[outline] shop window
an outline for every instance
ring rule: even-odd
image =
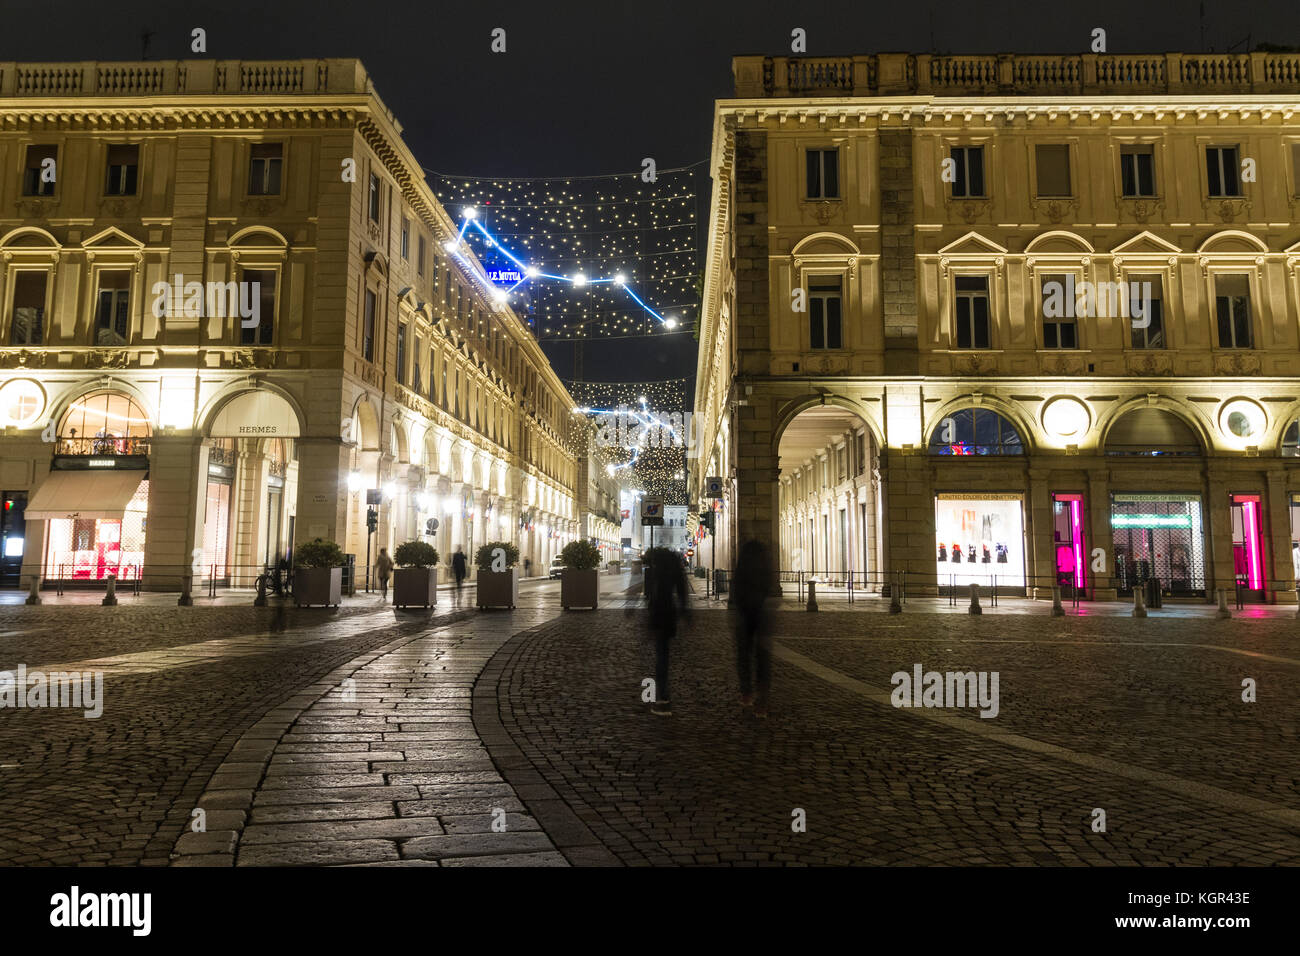
[[[973,582],[987,588],[996,582],[999,587],[1020,588],[1025,585],[1023,515],[1021,495],[1010,494],[941,493],[935,498],[936,564],[937,581],[941,589],[955,588],[960,592]]]
[[[49,274],[43,271],[23,270],[12,274],[14,287],[10,323],[10,345],[33,346],[43,344],[43,330]]]
[[[1106,454],[1113,456],[1169,457],[1194,456],[1201,454],[1201,444],[1191,426],[1175,414],[1159,408],[1146,407],[1132,410],[1121,417],[1111,428],[1106,441]]]
[[[57,176],[57,147],[52,145],[28,145],[26,152],[26,159],[23,184],[23,196],[54,196]]]
[[[1068,594],[1084,589],[1087,566],[1084,527],[1083,496],[1078,494],[1053,494],[1053,520],[1056,582]]]
[[[136,143],[135,144],[110,145],[107,152],[105,196],[135,196],[137,191],[139,156],[139,147]]]
[[[808,299],[810,334],[810,349],[838,349],[842,347],[841,335],[842,329],[842,290],[840,277],[811,277],[809,284]]]
[[[1261,597],[1265,586],[1264,567],[1264,541],[1262,531],[1262,497],[1257,494],[1233,494],[1231,498],[1231,512],[1233,543],[1234,575],[1239,587],[1255,592],[1257,597]]]
[[[95,324],[95,344],[99,346],[124,346],[128,342],[130,318],[129,305],[129,290],[130,272],[126,270],[104,270],[99,273],[99,282],[96,301]]]
[[[1136,587],[1158,588],[1162,594],[1174,596],[1196,596],[1205,594],[1204,557],[1204,540],[1201,499],[1195,495],[1167,494],[1125,494],[1111,495],[1111,521],[1115,560],[1115,582],[1120,595],[1131,595]]]
[[[127,395],[116,392],[102,392],[82,397],[72,403],[59,425],[55,452],[62,455],[115,456],[147,455],[150,421],[139,405]]]
[[[47,549],[43,572],[50,580],[79,581],[101,581],[112,575],[121,583],[135,580],[141,574],[144,555],[149,482],[143,479],[127,504],[121,519],[93,519],[72,518],[50,519],[47,537]]]
[[[970,456],[995,456],[1024,454],[1023,442],[1017,430],[1006,418],[991,410],[969,408],[957,411],[943,418],[932,432],[929,444],[929,453],[935,455]]]
[[[1121,176],[1122,194],[1124,198],[1150,198],[1156,196],[1154,168],[1154,151],[1152,145],[1123,147],[1121,151]]]
[[[840,198],[839,185],[838,149],[807,149],[806,154],[806,197],[811,200],[827,200]]]
[[[281,176],[283,153],[283,145],[278,143],[261,143],[252,145],[250,153],[249,196],[276,196],[281,194]]]
[[[1206,148],[1206,154],[1208,195],[1212,198],[1225,198],[1238,197],[1242,195],[1239,177],[1238,147],[1234,146],[1214,146]]]
[[[1070,197],[1072,193],[1070,166],[1070,148],[1068,144],[1053,144],[1049,145],[1037,145],[1035,154],[1037,175],[1036,194],[1038,198],[1049,198]]]
[[[950,156],[954,164],[954,178],[951,184],[951,197],[956,198],[981,198],[985,196],[984,171],[984,151],[982,146],[958,146],[950,148]]]
[[[988,279],[984,276],[956,276],[955,281],[955,306],[956,346],[960,349],[987,349],[991,347],[989,313]]]
[[[276,270],[243,269],[241,281],[249,286],[252,300],[258,303],[257,325],[245,326],[242,318],[240,322],[240,340],[242,345],[270,345],[273,341],[276,297]],[[241,290],[241,301],[244,296]]]
[[[1253,347],[1250,311],[1249,278],[1243,274],[1215,276],[1215,298],[1219,348],[1233,348],[1248,349]]]
[[[1130,303],[1129,310],[1130,344],[1133,349],[1162,349],[1166,347],[1163,330],[1162,279],[1160,275],[1136,275],[1129,278]]]

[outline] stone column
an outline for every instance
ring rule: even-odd
[[[1267,489],[1264,504],[1265,510],[1264,533],[1269,560],[1266,566],[1266,574],[1270,581],[1269,587],[1276,588],[1275,600],[1279,603],[1296,603],[1296,583],[1294,565],[1292,558],[1290,518],[1290,497],[1286,487],[1286,473],[1281,467],[1271,467],[1266,475]]]
[[[349,550],[348,513],[354,497],[348,492],[348,478],[351,450],[337,438],[299,438],[299,462],[295,532],[296,541],[291,543],[293,547],[317,537],[338,542],[345,552]],[[373,473],[367,474],[363,469],[363,489],[356,494],[360,509],[359,532],[356,537],[360,544],[357,561],[359,567],[364,564],[365,540],[365,490],[373,481]]]
[[[1027,574],[1031,577],[1027,584],[1027,595],[1033,599],[1050,598],[1055,581],[1056,563],[1055,524],[1049,484],[1049,469],[1031,467],[1028,471],[1029,486],[1028,493],[1028,522],[1026,544],[1029,552],[1026,557]]]
[[[200,435],[156,435],[151,438],[148,502],[148,522],[146,527],[143,588],[152,591],[180,591],[183,575],[189,571],[193,562],[192,551],[202,546],[204,509],[199,499],[206,487],[207,449],[202,446]]]
[[[1208,493],[1205,502],[1205,511],[1203,516],[1206,520],[1207,532],[1206,579],[1207,603],[1213,603],[1216,589],[1225,588],[1232,592],[1235,588],[1235,579],[1232,542],[1231,505],[1228,481],[1216,475],[1206,475],[1206,486]]]
[[[1114,583],[1116,572],[1109,485],[1109,470],[1103,466],[1088,469],[1088,484],[1085,503],[1087,518],[1085,530],[1085,561],[1087,568],[1085,580],[1092,583],[1090,590],[1098,601],[1112,601],[1118,599],[1118,590]],[[1106,570],[1103,574],[1093,571],[1093,553],[1098,548],[1103,549]]]

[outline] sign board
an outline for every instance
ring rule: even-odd
[[[368,489],[366,493],[366,501],[367,505],[377,505],[381,504],[381,489]]]
[[[664,505],[663,496],[642,496],[640,507],[641,511],[641,526],[662,526],[664,522]]]
[[[284,398],[273,392],[263,389],[254,389],[242,392],[223,406],[214,420],[209,432],[210,437],[254,438],[261,437],[299,437],[300,433],[296,413]]]
[[[318,494],[313,496],[314,502],[318,504],[323,504],[327,503],[328,499],[327,495]]]
[[[489,268],[485,270],[485,274],[488,281],[497,284],[515,285],[522,281],[526,275],[520,270],[516,268]]]
[[[723,478],[719,476],[717,477],[706,477],[706,496],[710,498],[721,498],[725,497],[723,487]]]

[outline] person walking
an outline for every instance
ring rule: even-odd
[[[386,600],[389,580],[393,570],[394,564],[385,547],[381,547],[376,562],[376,568],[381,590],[381,601]]]
[[[456,601],[460,602],[461,589],[465,578],[467,574],[467,558],[460,545],[458,545],[452,559],[452,566],[456,587]]]
[[[677,632],[678,607],[684,615],[689,615],[686,580],[678,557],[668,548],[657,548],[650,552],[650,563],[646,580],[646,597],[649,614],[649,623],[655,642],[656,667],[655,672],[655,698],[650,710],[655,715],[668,716],[672,714],[669,686],[669,663],[671,643]]]
[[[524,568],[524,577],[527,578],[531,576],[531,571],[532,563],[530,557],[525,557],[523,562]]]
[[[752,538],[742,545],[733,577],[730,602],[736,610],[736,655],[741,707],[752,708],[755,717],[766,718],[768,711],[771,670],[771,602],[774,595],[774,571],[769,550],[763,542]]]

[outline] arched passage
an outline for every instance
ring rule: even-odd
[[[850,408],[835,404],[809,406],[790,417],[776,440],[779,476],[776,535],[783,578],[788,580],[800,573],[814,574],[830,585],[845,586],[849,573],[855,575],[855,587],[865,586],[866,576],[880,570],[880,497],[875,479],[879,449],[867,420]]]

